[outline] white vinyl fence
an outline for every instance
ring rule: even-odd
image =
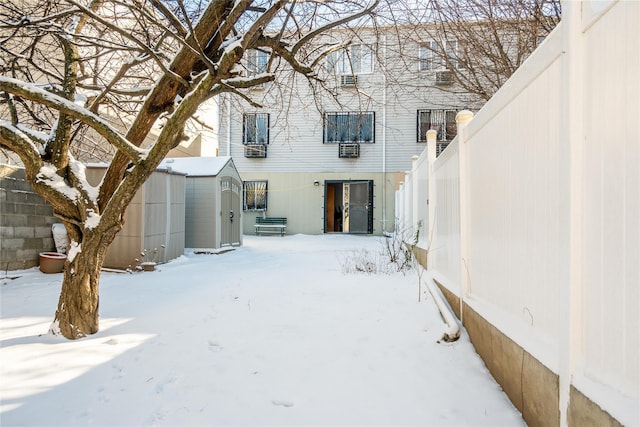
[[[563,21],[509,81],[472,119],[469,111],[458,114],[458,138],[435,160],[435,139],[430,137],[428,149],[416,160],[396,198],[405,202],[397,207],[398,223],[417,225],[421,220],[428,231],[419,245],[428,251],[428,270],[445,287],[559,376],[561,420],[565,421],[570,385],[575,387],[625,425],[639,425],[640,351],[640,214],[639,55],[640,2],[630,1],[564,2]]]

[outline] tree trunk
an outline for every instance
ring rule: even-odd
[[[63,281],[58,306],[50,332],[54,334],[60,334],[69,339],[77,339],[98,332],[99,328],[99,284],[100,274],[104,258],[108,245],[102,245],[99,239],[84,239],[81,245],[82,251],[77,253],[72,261],[66,261]]]

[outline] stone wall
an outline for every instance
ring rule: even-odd
[[[39,265],[39,252],[56,251],[51,228],[53,223],[60,222],[53,215],[53,208],[36,194],[26,179],[25,171],[18,167],[0,164],[0,271],[24,269]]]

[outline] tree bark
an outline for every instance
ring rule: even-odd
[[[69,339],[77,339],[98,332],[99,328],[99,282],[102,265],[108,246],[96,238],[84,238],[81,244],[81,252],[76,253],[72,260],[66,260],[63,282],[56,313],[50,332],[54,334],[60,334]]]

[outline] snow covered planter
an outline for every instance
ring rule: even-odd
[[[43,252],[39,254],[39,268],[42,272],[47,274],[60,273],[63,271],[66,259],[67,258],[65,254],[54,252]]]
[[[141,263],[141,265],[144,271],[154,271],[155,269],[156,263],[151,261],[147,261],[149,262],[145,262]]]

